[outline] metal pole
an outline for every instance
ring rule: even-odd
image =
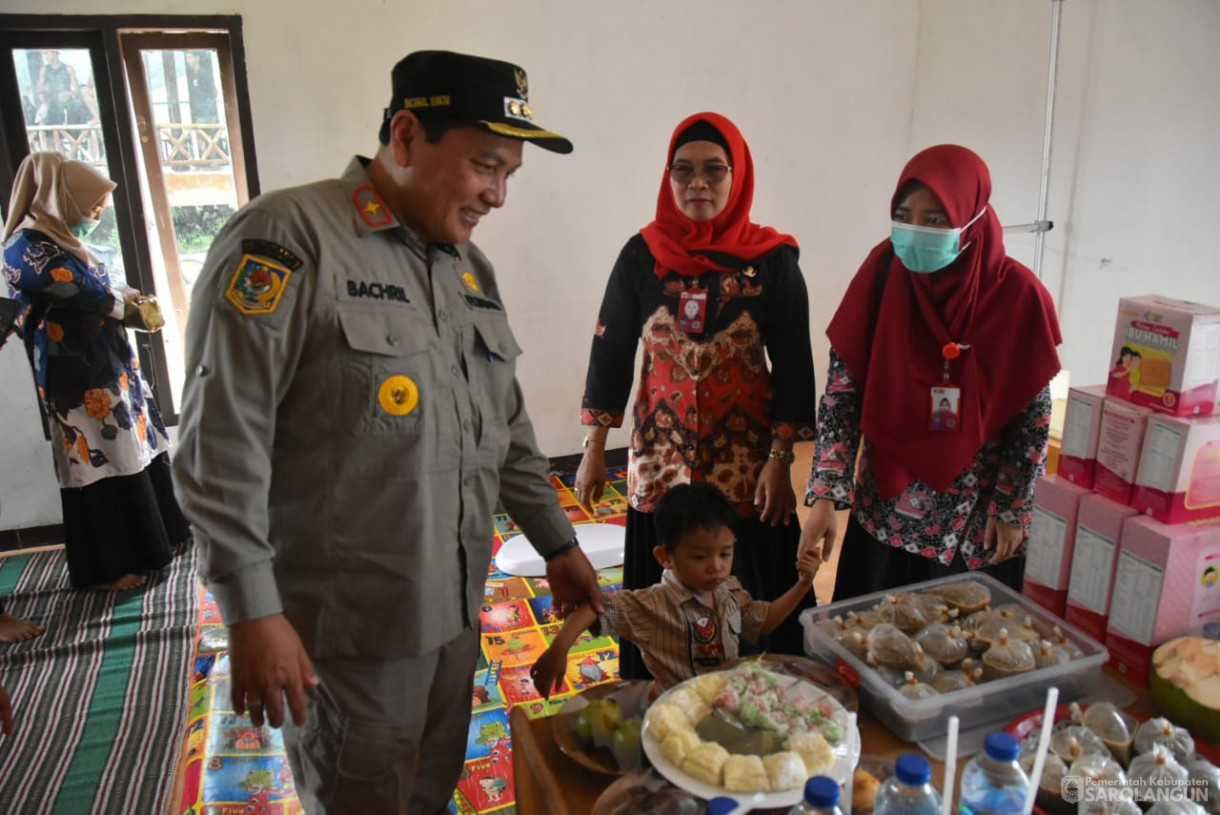
[[[1060,22],[1063,0],[1051,0],[1052,12],[1051,42],[1048,71],[1043,149],[1039,201],[1036,221],[1040,224],[1047,223],[1046,215],[1051,157],[1057,65],[1060,40]],[[1041,269],[1044,251],[1045,229],[1038,229],[1035,235],[1034,262],[1033,270],[1038,278],[1043,277]]]

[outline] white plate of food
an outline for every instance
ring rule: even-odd
[[[801,801],[805,780],[814,775],[827,775],[841,784],[850,780],[860,754],[860,741],[854,718],[832,694],[803,678],[769,670],[764,662],[749,660],[729,670],[702,675],[666,690],[647,710],[642,736],[643,749],[653,767],[671,783],[703,799],[727,795],[755,808],[789,807]]]

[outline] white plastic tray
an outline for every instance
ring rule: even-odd
[[[909,742],[930,740],[946,733],[948,717],[958,715],[963,730],[994,722],[1006,723],[1017,716],[1044,706],[1047,688],[1058,686],[1062,703],[1090,694],[1098,687],[1102,667],[1108,659],[1108,649],[1078,629],[988,575],[976,572],[936,579],[806,610],[799,616],[805,629],[805,645],[808,655],[832,667],[857,687],[861,704],[900,738]],[[817,621],[871,608],[886,596],[901,592],[919,592],[931,587],[968,580],[984,584],[992,593],[992,607],[1012,603],[1020,604],[1032,618],[1060,627],[1066,636],[1080,646],[1084,655],[1067,663],[981,683],[972,687],[921,700],[910,700],[884,681],[877,672],[814,625]]]
[[[614,524],[593,522],[574,526],[581,547],[595,569],[601,569],[623,564],[625,541],[625,527]],[[502,545],[495,558],[496,567],[501,571],[514,576],[546,576],[545,562],[534,549],[525,535],[520,535],[507,541]]]

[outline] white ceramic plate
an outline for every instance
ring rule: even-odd
[[[712,786],[689,775],[667,759],[661,752],[660,744],[652,733],[646,719],[642,734],[642,746],[653,767],[672,784],[703,799],[710,799],[717,796],[728,796],[754,809],[791,807],[803,800],[803,786],[781,791],[766,793],[731,793],[718,786]],[[837,761],[824,774],[838,782],[841,786],[847,781],[850,795],[850,780],[861,752],[858,728],[853,726],[854,718],[830,693],[803,679],[785,674],[771,672],[787,688],[786,695],[807,695],[818,703],[825,702],[833,711],[833,717],[845,736],[839,743],[831,745]],[[660,703],[676,691],[696,681],[691,679],[672,687],[656,699],[654,704]]]

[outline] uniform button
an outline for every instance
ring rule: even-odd
[[[398,336],[392,334],[386,335],[386,341],[392,346],[397,346],[399,342]]]
[[[446,321],[448,317],[447,313],[443,310],[438,311],[438,318],[442,321]]]
[[[468,431],[470,428],[470,424],[469,420],[464,420],[462,424],[463,428],[463,429]]]
[[[459,368],[455,365],[451,366],[451,371],[454,376],[460,376],[460,372]]]
[[[211,371],[208,367],[202,364],[198,364],[195,369],[195,374],[198,376],[203,376],[207,375]]]

